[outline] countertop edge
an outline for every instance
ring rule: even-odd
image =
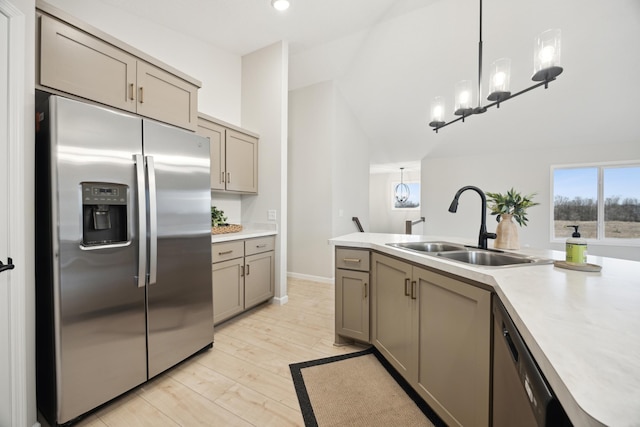
[[[211,244],[231,241],[238,240],[242,240],[254,238],[258,237],[275,236],[279,234],[276,230],[250,230],[243,230],[239,232],[232,233],[216,234],[211,234]]]

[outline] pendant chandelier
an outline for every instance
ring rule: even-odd
[[[535,40],[534,57],[534,64],[532,80],[537,83],[514,94],[510,93],[510,71],[511,61],[507,58],[502,58],[493,62],[490,69],[489,92],[487,99],[492,102],[483,106],[481,102],[482,96],[482,51],[483,47],[482,34],[482,0],[478,0],[480,4],[479,23],[479,50],[477,91],[478,95],[478,105],[474,108],[472,104],[472,81],[464,80],[455,85],[454,115],[461,116],[448,122],[444,120],[445,107],[444,98],[440,96],[435,97],[431,104],[431,120],[429,124],[437,134],[439,129],[459,121],[464,122],[465,118],[469,116],[486,112],[488,108],[495,107],[500,108],[500,103],[542,86],[548,89],[548,84],[564,71],[560,64],[561,33],[559,29],[548,30],[539,35]]]
[[[404,203],[408,200],[410,195],[410,191],[408,185],[403,183],[403,171],[404,167],[401,167],[401,183],[396,185],[394,192],[395,194],[395,198],[398,203]]]

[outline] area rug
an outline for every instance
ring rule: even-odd
[[[445,425],[433,411],[382,356],[373,346],[363,351],[289,365],[306,427],[359,426],[367,427],[382,426],[412,426],[439,427]]]

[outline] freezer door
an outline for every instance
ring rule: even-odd
[[[211,344],[213,340],[213,327],[210,210],[210,160],[209,143],[207,139],[183,130],[145,120],[143,121],[144,155],[147,162],[149,211],[149,283],[147,287],[148,345],[148,359],[149,379]]]
[[[52,95],[49,100],[51,175],[51,224],[53,239],[53,283],[37,283],[38,287],[51,286],[54,306],[57,412],[57,422],[62,424],[137,386],[146,380],[145,289],[137,286],[138,229],[137,224],[138,211],[133,153],[141,153],[142,120],[127,115]],[[92,201],[96,222],[89,226],[92,233],[105,232],[118,221],[125,221],[125,229],[118,243],[88,244],[83,239],[83,205],[87,204],[82,191],[92,187],[96,193],[118,192],[118,202],[99,199]],[[121,203],[111,211],[106,211],[108,203]],[[112,220],[104,220],[105,212],[113,215]],[[110,185],[94,185],[85,183],[110,183]]]

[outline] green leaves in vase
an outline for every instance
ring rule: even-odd
[[[532,193],[528,195],[523,195],[511,188],[506,194],[486,192],[488,209],[489,207],[492,215],[497,215],[510,214],[520,226],[526,226],[528,219],[526,216],[528,207],[529,208],[540,204],[532,201],[533,197],[538,193]]]

